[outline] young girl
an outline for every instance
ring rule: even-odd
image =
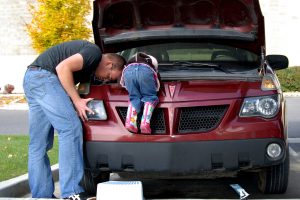
[[[158,102],[157,92],[160,86],[158,76],[158,65],[157,61],[153,56],[140,52],[131,57],[123,71],[121,79],[121,85],[126,88],[129,94],[129,104],[126,118],[125,127],[131,132],[136,133],[138,132],[137,121],[137,116],[141,109],[144,104],[143,113],[140,126],[141,133],[146,134],[151,134],[150,122],[152,115],[154,109]]]

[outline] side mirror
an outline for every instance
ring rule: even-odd
[[[266,58],[269,64],[272,68],[272,69],[276,70],[280,70],[283,69],[288,68],[289,62],[288,58],[286,56],[282,55],[270,55],[266,56]]]

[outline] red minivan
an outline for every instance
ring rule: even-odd
[[[85,189],[90,192],[95,192],[97,183],[109,180],[109,173],[132,172],[130,173],[172,176],[199,176],[209,174],[226,176],[227,173],[256,172],[258,179],[258,187],[262,193],[284,193],[288,187],[289,165],[289,155],[287,139],[287,123],[285,115],[285,101],[275,70],[288,68],[288,59],[282,55],[266,55],[264,18],[261,12],[258,0],[111,0],[94,0],[93,30],[95,42],[104,52],[116,52],[128,59],[137,52],[145,52],[157,58],[161,80],[161,87],[158,93],[159,101],[151,120],[152,133],[148,135],[131,133],[124,127],[129,97],[127,91],[115,82],[100,82],[93,78],[87,83],[81,83],[78,89],[83,98],[95,98],[88,104],[95,112],[84,125],[84,139],[85,176],[82,182]]]

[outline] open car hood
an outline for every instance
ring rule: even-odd
[[[261,47],[265,47],[265,40],[264,19],[260,9],[259,0],[94,0],[94,7],[93,29],[95,42],[106,51],[118,51],[135,46],[143,45],[156,42],[188,40],[194,41],[196,40],[217,41],[246,49],[258,54],[261,52]]]

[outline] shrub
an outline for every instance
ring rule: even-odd
[[[67,41],[78,39],[89,39],[91,34],[91,29],[86,26],[91,23],[88,23],[86,17],[90,12],[91,6],[90,1],[82,0],[37,0],[33,3],[34,2],[29,3],[29,10],[32,15],[32,20],[30,24],[26,24],[26,30],[31,38],[32,42],[32,47],[39,53],[52,46],[58,44],[62,42]]]
[[[276,72],[277,75],[281,84],[282,90],[285,92],[291,92],[300,91],[300,67],[289,67],[289,68],[282,70]]]
[[[4,93],[11,94],[15,87],[13,86],[15,85],[7,84],[4,86]]]

